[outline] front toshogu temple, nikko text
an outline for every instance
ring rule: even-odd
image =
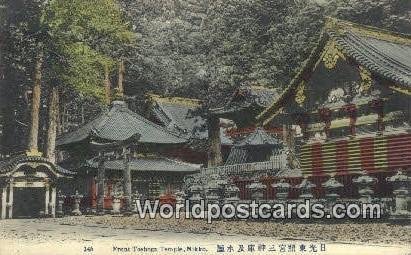
[[[144,95],[144,100],[139,100],[134,96],[125,96],[111,102],[110,106],[96,112],[89,120],[69,120],[69,113],[60,117],[64,125],[56,142],[58,161],[53,161],[34,150],[9,155],[3,154],[0,164],[1,219],[25,217],[59,217],[72,214],[135,214],[136,201],[145,199],[175,204],[187,199],[194,203],[199,201],[239,203],[254,200],[258,202],[313,200],[325,203],[332,201],[350,202],[355,201],[381,203],[384,217],[395,220],[411,220],[411,125],[411,35],[401,34],[335,19],[328,18],[317,45],[285,88],[269,88],[258,86],[240,86],[223,106],[205,110],[202,100],[151,94]],[[71,104],[66,104],[66,112],[70,111]]]

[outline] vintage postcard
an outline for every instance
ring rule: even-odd
[[[402,0],[0,0],[0,255],[178,255],[182,254],[313,255],[411,255],[411,2]]]

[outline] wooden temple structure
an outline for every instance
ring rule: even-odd
[[[102,213],[112,207],[112,201],[117,197],[121,197],[126,209],[131,202],[132,193],[137,193],[142,196],[153,199],[159,197],[161,193],[174,192],[180,188],[184,175],[198,171],[200,165],[189,164],[176,159],[167,158],[161,154],[187,143],[187,139],[169,130],[150,121],[129,109],[124,101],[114,101],[109,109],[104,111],[89,123],[72,132],[64,134],[57,142],[59,149],[69,152],[71,156],[71,161],[85,162],[77,167],[77,176],[74,184],[80,192],[86,195],[83,199],[84,206]]]
[[[230,138],[233,142],[227,157],[225,157],[221,164],[203,169],[198,176],[222,175],[234,182],[238,189],[240,199],[246,199],[251,197],[251,193],[248,187],[252,184],[254,180],[263,178],[267,184],[273,183],[275,179],[273,178],[287,163],[288,139],[286,139],[287,135],[283,133],[283,126],[279,123],[274,123],[265,127],[259,127],[255,121],[258,114],[271,104],[273,101],[277,100],[280,94],[279,90],[257,86],[244,86],[235,90],[232,96],[224,106],[212,109],[210,113],[212,117],[220,120],[225,119],[233,120],[235,127],[225,129],[225,135]],[[273,189],[265,191],[266,197],[273,194]],[[209,150],[213,150],[212,145]]]
[[[297,135],[294,150],[300,162],[299,174],[293,176],[294,183],[298,183],[306,177],[316,185],[315,192],[316,197],[324,196],[323,183],[332,177],[344,185],[342,195],[348,197],[358,197],[358,191],[353,183],[353,178],[366,174],[378,179],[375,190],[379,197],[388,197],[392,192],[392,185],[386,180],[399,170],[409,174],[411,167],[411,130],[410,126],[411,114],[411,36],[392,32],[329,18],[317,45],[296,76],[278,98],[268,107],[257,116],[257,123],[263,126],[269,126],[282,121],[289,130],[296,131]]]
[[[228,158],[222,165],[206,168],[188,178],[192,199],[212,197],[213,201],[271,201],[300,201],[307,198],[325,202],[330,206],[330,201],[349,201],[376,202],[384,205],[383,213],[393,219],[411,219],[410,193],[411,145],[411,100],[411,36],[360,25],[344,21],[328,18],[317,45],[288,86],[280,93],[265,93],[264,98],[271,98],[261,104],[252,87],[242,88],[237,91],[227,105],[212,111],[217,118],[232,118],[238,126],[231,131],[234,144]],[[258,151],[268,149],[278,152],[268,157]],[[253,153],[262,156],[253,159]]]
[[[48,159],[42,156],[41,153],[32,151],[22,154],[14,155],[0,162],[1,215],[0,216],[1,219],[27,217],[54,217],[56,214],[56,204],[57,188],[60,184],[62,179],[74,177],[75,172],[63,168],[55,164]]]
[[[210,156],[208,147],[209,137],[215,135],[219,141],[222,157],[224,159],[226,159],[233,143],[231,137],[226,134],[226,127],[220,123],[210,129],[207,120],[207,113],[204,108],[202,100],[178,97],[169,97],[152,94],[146,95],[147,101],[145,109],[146,117],[152,121],[174,132],[187,139],[188,143],[184,146],[174,149],[168,152],[169,157],[176,157],[188,162],[196,163],[207,164]],[[216,130],[211,130],[213,128]]]

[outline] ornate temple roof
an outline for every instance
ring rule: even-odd
[[[267,153],[272,154],[273,150],[280,150],[283,146],[282,141],[276,138],[269,134],[262,128],[256,128],[253,132],[243,139],[238,142],[233,144],[235,145],[231,148],[230,153],[224,165],[229,165],[245,163],[255,162],[258,154],[259,157],[264,152],[258,149],[264,148]]]
[[[89,138],[93,135],[105,140],[116,141],[124,141],[136,135],[140,136],[138,143],[161,144],[179,144],[187,142],[187,140],[172,132],[148,120],[136,113],[128,109],[125,102],[119,101],[114,101],[110,109],[103,112],[92,121],[72,132],[67,133],[58,138],[57,143],[58,146],[62,146],[77,143],[85,140]]]
[[[39,156],[29,156],[25,154],[19,154],[14,156],[13,156],[0,161],[0,176],[6,176],[14,170],[18,165],[23,164],[27,164],[31,162],[38,163],[42,163],[47,165],[59,176],[71,176],[76,174],[76,173],[66,169],[53,163],[46,158]]]
[[[317,45],[310,54],[309,58],[305,61],[297,74],[279,97],[278,100],[273,100],[270,106],[269,106],[256,117],[259,123],[266,125],[280,112],[282,107],[286,104],[288,99],[296,95],[302,82],[308,80],[312,73],[316,68],[328,46],[336,51],[337,56],[340,51],[343,55],[363,68],[373,76],[382,79],[389,88],[410,95],[411,93],[411,35],[400,34],[372,27],[365,26],[344,21],[328,18],[324,29]]]
[[[199,139],[204,140],[208,138],[208,132],[205,119],[200,115],[199,110],[203,103],[201,100],[195,99],[176,97],[165,97],[153,94],[148,95],[152,107],[151,110],[157,120],[160,121],[162,125],[173,132],[175,132],[188,139]],[[230,137],[225,134],[224,128],[220,128],[220,137],[222,145],[232,145],[233,143]]]
[[[145,158],[132,158],[129,162],[129,166],[131,171],[149,172],[170,172],[193,173],[199,171],[201,165],[197,164],[192,164],[168,158],[160,157],[149,157]],[[105,169],[118,170],[124,170],[124,165],[123,160],[119,159],[115,159],[111,160],[108,160],[104,162]],[[93,168],[98,168],[98,162],[96,157],[92,159],[87,161],[85,166]]]
[[[328,28],[329,34],[336,42],[343,52],[354,59],[361,65],[365,67],[370,71],[388,80],[404,86],[411,87],[411,36],[396,34],[369,27],[364,27],[351,23],[339,21],[331,20]]]
[[[276,89],[259,86],[245,86],[237,89],[233,94],[231,98],[225,106],[218,108],[212,109],[213,113],[220,116],[228,116],[233,113],[244,109],[251,108],[263,109],[271,104],[275,100],[279,97],[280,92]]]
[[[201,100],[177,97],[163,97],[158,95],[148,94],[149,99],[152,103],[152,111],[155,116],[165,127],[186,137],[190,138],[207,139],[207,132],[205,125],[206,121],[197,112],[200,108],[202,104]]]
[[[254,146],[266,146],[264,145],[273,146],[279,146],[283,143],[280,140],[267,133],[263,128],[256,128],[255,131],[250,134],[238,143],[233,146],[239,147]]]

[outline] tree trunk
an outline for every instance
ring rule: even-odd
[[[124,60],[120,60],[119,62],[118,73],[118,95],[122,100],[124,96],[124,84],[123,86],[125,70]]]
[[[40,102],[41,94],[41,85],[42,73],[43,55],[42,51],[40,51],[36,61],[34,73],[34,81],[32,95],[31,119],[30,134],[29,133],[28,149],[30,151],[38,151],[38,143],[39,121]]]
[[[52,87],[50,102],[49,107],[49,111],[48,115],[49,121],[47,137],[47,141],[46,156],[51,162],[55,163],[56,159],[55,154],[56,143],[57,131],[57,126],[59,110],[59,95],[58,88],[55,86]]]
[[[208,122],[209,147],[208,158],[208,167],[218,166],[222,164],[221,146],[220,133],[219,118],[212,116],[210,116]]]
[[[105,80],[104,78],[105,95],[105,102],[108,106],[111,102],[111,86],[110,79],[109,75],[110,75],[109,71],[109,67],[106,63],[106,65],[104,65],[104,72]]]

